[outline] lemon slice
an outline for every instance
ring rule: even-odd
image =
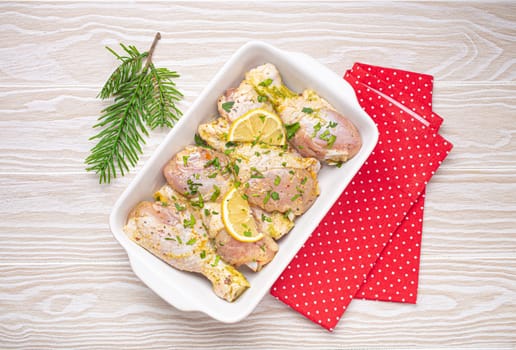
[[[223,223],[228,233],[237,240],[243,242],[255,242],[263,238],[263,234],[258,232],[255,222],[251,214],[251,211],[248,202],[240,192],[236,188],[232,188],[225,196],[222,202],[222,217]]]
[[[236,119],[231,126],[228,135],[228,141],[239,142],[262,142],[270,145],[281,146],[286,144],[286,134],[281,120],[277,115],[266,110],[258,108],[250,111]]]

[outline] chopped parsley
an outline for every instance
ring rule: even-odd
[[[218,157],[216,157],[205,163],[204,168],[206,168],[210,166],[214,166],[216,169],[220,169],[220,162]]]
[[[210,265],[213,267],[217,266],[220,260],[220,256],[218,255],[216,255],[215,261]]]
[[[313,113],[313,109],[308,107],[304,107],[302,110],[303,113],[309,114]]]
[[[196,240],[197,242],[196,238],[193,238],[189,239],[186,243],[186,245],[191,245],[195,244]]]
[[[306,183],[308,179],[307,177],[304,177],[301,182],[302,185],[306,184]]]
[[[267,216],[262,213],[261,218],[262,221],[265,222],[272,222],[272,219],[271,218]]]
[[[234,162],[233,164],[232,162],[232,167],[233,171],[235,174],[236,175],[240,174],[239,173],[239,169],[240,170],[239,166]]]
[[[259,95],[257,99],[259,103],[267,101],[267,97],[263,95]]]
[[[301,195],[302,194],[299,193],[295,194],[295,195],[291,197],[291,201],[294,201],[300,197]]]
[[[181,236],[176,235],[176,239],[179,244],[182,244],[183,243],[180,237]]]
[[[327,142],[327,147],[330,148],[332,147],[335,142],[337,137],[335,135],[331,134]]]
[[[201,250],[200,257],[202,259],[204,259],[206,256],[206,252],[204,249],[202,252]]]
[[[281,177],[277,175],[274,180],[274,185],[277,186],[281,183]]]
[[[314,137],[318,134],[316,133],[319,132],[322,126],[321,125],[319,121],[313,128],[314,131],[313,132],[312,137]]]
[[[242,198],[247,201],[248,199],[247,193],[246,195],[245,193],[241,195]]]
[[[331,121],[330,120],[328,127],[331,128],[335,128],[338,124],[337,122]]]
[[[204,215],[206,216],[210,216],[210,210],[206,208],[204,210]]]
[[[272,84],[273,80],[270,78],[267,79],[263,81],[258,84],[260,86],[266,87]]]
[[[234,101],[230,101],[228,102],[222,103],[222,107],[225,111],[229,113],[231,110],[235,102]]]
[[[197,194],[198,192],[198,188],[203,185],[200,183],[196,183],[192,181],[194,180],[188,179],[187,182],[188,188],[190,192],[190,194]]]
[[[195,134],[194,139],[195,144],[198,146],[206,148],[211,149],[212,147],[208,145],[206,141],[201,138],[199,134]]]
[[[264,175],[254,167],[252,167],[250,168],[252,172],[250,176],[252,178],[264,178]]]
[[[189,220],[184,219],[183,224],[184,228],[193,228],[196,222],[196,220],[195,218],[191,213],[190,216]]]
[[[215,172],[210,174],[209,173],[208,178],[215,178],[217,176],[217,172]]]
[[[201,208],[201,210],[204,206],[204,200],[201,194],[199,192],[198,200],[196,201],[190,201],[191,205],[195,207]]]
[[[183,161],[183,165],[186,166],[188,165],[188,162],[189,156],[184,156],[182,157]]]
[[[182,211],[186,209],[185,207],[180,205],[176,202],[174,204],[177,211]]]
[[[214,192],[213,193],[210,198],[210,201],[214,201],[219,197],[221,192],[219,187],[217,185],[213,185]]]
[[[263,201],[264,206],[266,204],[267,204],[271,196],[271,191],[267,191]]]
[[[278,201],[280,197],[278,193],[276,192],[271,192],[270,196],[271,196],[272,199],[277,201],[277,199]]]
[[[286,136],[288,140],[292,139],[296,133],[300,128],[300,123],[298,122],[291,124],[286,124],[285,126],[286,132]]]

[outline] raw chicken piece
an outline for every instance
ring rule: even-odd
[[[259,241],[252,243],[248,243],[237,241],[224,230],[221,230],[215,237],[215,244],[217,251],[225,261],[237,267],[246,264],[252,271],[258,271],[273,259],[278,249],[277,243],[270,237],[266,235]]]
[[[211,146],[222,152],[226,153],[239,168],[237,176],[240,183],[245,184],[245,191],[250,203],[269,212],[279,211],[284,212],[291,210],[296,215],[302,215],[312,204],[319,193],[317,174],[320,168],[320,163],[314,158],[305,158],[295,152],[278,147],[264,144],[243,143],[229,145],[221,140],[227,133],[229,125],[222,117],[210,123],[200,125],[198,130],[201,137]]]
[[[339,113],[326,101],[319,96],[312,90],[305,90],[302,95],[298,95],[291,91],[283,84],[280,74],[273,64],[264,64],[246,73],[246,81],[252,85],[260,95],[265,95],[274,105],[276,110],[285,124],[299,128],[290,142],[301,155],[308,157],[313,157],[331,164],[340,164],[350,159],[360,150],[362,142],[360,135],[357,129],[349,120]]]
[[[360,149],[362,144],[359,132],[353,124],[333,109],[326,101],[321,98],[312,90],[305,90],[302,95],[285,100],[281,106],[280,116],[285,123],[290,125],[298,122],[300,127],[293,137],[290,141],[297,151],[303,155],[316,158],[334,164],[341,162],[345,162],[356,154]]]
[[[279,212],[274,212],[270,213],[259,208],[255,206],[251,206],[252,213],[258,226],[258,230],[263,233],[268,235],[277,241],[279,239],[289,232],[294,226],[293,215],[289,216]]]
[[[221,152],[225,152],[226,148],[227,140],[226,140],[230,127],[228,120],[224,118],[219,118],[207,123],[199,125],[198,130],[199,135],[208,145]]]
[[[170,160],[164,168],[163,173],[169,184],[174,190],[187,197],[191,198],[198,197],[200,202],[209,201],[214,201],[226,192],[231,185],[231,175],[227,168],[230,160],[223,154],[216,151],[196,146],[187,146]]]
[[[239,180],[243,185],[250,204],[257,206],[269,212],[277,211],[283,213],[288,211],[296,215],[301,215],[311,206],[319,194],[319,188],[317,178],[317,174],[320,168],[320,164],[315,158],[303,158],[297,153],[286,151],[278,147],[263,145],[242,144],[236,146],[234,151],[230,153],[231,158],[241,167],[238,176]]]
[[[184,191],[185,181],[190,181],[189,184],[200,184],[195,187],[203,199],[193,203],[200,209],[200,216],[207,229],[209,235],[212,239],[220,236],[224,237],[223,241],[227,243],[228,247],[224,248],[218,245],[215,248],[224,261],[236,266],[247,264],[253,271],[257,271],[271,261],[278,249],[277,244],[268,236],[255,243],[250,243],[237,241],[225,231],[225,227],[221,218],[221,200],[232,185],[233,180],[228,169],[229,159],[222,153],[216,151],[194,146],[188,146],[171,160],[165,168],[166,177],[171,187],[179,192]],[[165,186],[160,192],[166,198],[169,194]],[[213,165],[213,160],[218,158],[220,166]],[[205,158],[209,158],[212,164],[207,167]],[[189,157],[186,162],[182,160],[184,156]],[[185,195],[191,195],[191,191],[187,191]],[[209,189],[214,187],[215,191]]]
[[[244,80],[237,88],[228,89],[218,100],[218,109],[221,116],[225,118],[230,122],[232,122],[239,117],[251,110],[261,108],[271,112],[275,112],[272,106],[267,100],[267,97],[259,95],[254,88],[254,87]]]
[[[153,203],[149,202],[140,202],[129,215],[127,224],[124,228],[125,233],[136,243],[167,263],[178,269],[202,274],[211,281],[216,295],[230,302],[239,297],[250,285],[244,276],[237,270],[220,259],[206,233],[199,218],[186,201],[179,199],[172,202],[163,201],[161,197],[161,201]]]
[[[245,192],[248,197],[250,204],[257,206],[269,212],[277,211],[281,213],[291,212],[295,215],[301,215],[311,206],[319,194],[319,190],[316,175],[305,169],[276,168],[261,172],[261,178],[250,178],[248,182],[249,186],[246,188]]]

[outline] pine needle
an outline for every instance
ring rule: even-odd
[[[99,183],[110,183],[112,178],[116,178],[118,174],[123,175],[136,165],[142,150],[142,144],[146,144],[143,135],[148,136],[147,128],[154,129],[158,127],[165,127],[172,128],[182,114],[175,104],[182,99],[183,94],[177,89],[173,79],[179,78],[179,74],[166,68],[156,68],[152,62],[152,55],[157,42],[161,37],[158,32],[149,51],[140,53],[135,46],[127,46],[120,44],[124,52],[121,56],[111,48],[106,47],[121,63],[110,76],[98,96],[101,99],[113,98],[113,104],[104,109],[93,128],[103,128],[99,133],[90,138],[99,142],[92,148],[90,154],[86,159],[87,171],[92,171],[99,175]]]

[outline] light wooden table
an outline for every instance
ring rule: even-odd
[[[114,349],[185,348],[310,348],[446,346],[516,348],[516,5],[510,2],[305,3],[301,2],[212,3],[170,3],[162,2],[98,4],[64,3],[0,3],[0,348],[74,348]],[[94,175],[85,173],[83,162],[91,146],[92,127],[103,105],[95,97],[115,63],[102,46],[125,42],[146,50],[157,30],[163,35],[156,52],[155,62],[181,72],[180,86],[186,96],[181,109],[186,110],[205,85],[238,47],[250,40],[260,39],[284,49],[309,53],[340,75],[356,61],[429,73],[435,76],[434,109],[446,119],[441,132],[456,146],[428,187],[418,305],[354,301],[334,333],[329,333],[267,295],[248,319],[238,324],[228,325],[214,321],[200,313],[183,313],[168,305],[137,279],[129,267],[127,256],[111,235],[107,219],[114,202],[164,137],[166,132],[154,132],[135,171],[107,186],[99,186]]]

